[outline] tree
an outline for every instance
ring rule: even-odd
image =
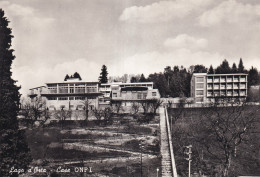
[[[254,68],[253,65],[249,71],[248,76],[248,87],[250,87],[250,86],[259,84],[260,82],[259,74],[257,68]]]
[[[67,73],[64,79],[64,81],[68,81],[66,80],[70,78],[68,74]]]
[[[121,100],[111,100],[111,105],[114,109],[117,114],[119,114],[120,110],[123,111],[124,111],[122,103],[124,102]]]
[[[143,74],[141,74],[139,81],[140,82],[146,82],[147,81]]]
[[[156,114],[157,109],[158,109],[163,102],[162,100],[158,99],[150,99],[152,100],[148,100],[150,101],[151,109],[153,114]]]
[[[51,115],[51,114],[47,108],[46,107],[46,102],[40,98],[37,97],[30,101],[25,101],[25,99],[22,103],[22,106],[25,118],[26,119],[30,121],[30,126],[33,126],[36,121],[40,121],[38,122],[43,126],[45,122],[50,119]]]
[[[13,54],[14,49],[11,49],[12,35],[12,30],[8,26],[9,21],[7,19],[4,15],[4,11],[0,8],[0,176],[18,176],[18,173],[9,174],[11,167],[27,170],[28,166],[32,159],[29,153],[29,149],[25,138],[24,131],[20,130],[18,124],[17,116],[19,109],[20,98],[19,89],[21,89],[14,84],[17,82],[12,79],[11,66],[13,61],[15,57]]]
[[[202,116],[203,118],[199,124],[203,126],[203,131],[207,134],[207,138],[201,137],[200,143],[205,147],[206,147],[208,155],[216,159],[217,163],[221,164],[223,174],[221,176],[238,176],[236,175],[231,175],[230,173],[232,165],[232,158],[235,158],[237,155],[237,150],[241,144],[245,143],[251,136],[251,133],[256,123],[257,117],[256,113],[260,111],[259,108],[248,106],[244,103],[238,102],[232,103],[230,104],[227,100],[223,100],[220,107],[219,103],[213,103],[211,107],[203,111]],[[231,104],[228,106],[226,105]],[[224,105],[224,107],[221,106]]]
[[[138,82],[136,77],[132,77],[130,82],[133,83],[134,83]]]
[[[56,110],[54,113],[54,117],[60,121],[62,129],[63,129],[64,125],[66,119],[71,118],[72,112],[71,110],[64,110],[63,108],[60,110]]]
[[[131,111],[133,114],[137,114],[138,113],[140,108],[140,104],[137,102],[133,102],[132,106],[131,107]]]
[[[231,71],[228,61],[225,59],[224,59],[220,66],[218,66],[216,70],[216,74],[227,74],[231,72]]]
[[[75,72],[73,76],[73,78],[79,78],[77,79],[82,80],[80,75],[78,74],[80,73]]]
[[[235,63],[233,63],[231,71],[233,72],[231,73],[237,73],[238,71],[237,67]]]
[[[101,83],[107,83],[108,82],[107,75],[108,75],[107,68],[105,65],[103,65],[101,71],[99,79],[100,84]]]
[[[214,74],[214,70],[211,64],[208,72],[208,74]]]
[[[85,121],[88,122],[89,110],[90,105],[92,102],[92,100],[87,98],[83,101],[82,102],[83,106],[84,104],[84,108],[85,112],[84,110],[85,117]]]
[[[195,64],[193,73],[207,73],[207,68],[203,65],[196,65]]]
[[[241,57],[239,62],[238,69],[239,74],[240,73],[244,73],[245,72],[243,62]]]

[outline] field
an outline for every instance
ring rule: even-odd
[[[193,108],[176,108],[168,109],[169,118],[172,123],[172,129],[173,145],[176,161],[178,174],[181,176],[187,176],[188,172],[188,162],[185,158],[189,157],[185,153],[189,150],[184,146],[192,145],[192,153],[191,170],[192,174],[199,174],[209,176],[235,176],[239,175],[244,176],[255,175],[260,176],[260,115],[259,106],[243,106],[241,107],[229,107]]]
[[[87,125],[83,123],[85,121],[73,121],[71,120],[65,121],[64,125],[61,127],[59,123],[52,123],[43,128],[35,128],[27,129],[26,133],[31,152],[33,159],[31,166],[33,168],[37,167],[47,169],[47,173],[43,172],[28,173],[24,176],[47,176],[49,173],[52,176],[124,176],[137,176],[135,177],[141,176],[141,168],[143,176],[147,176],[151,177],[156,176],[156,168],[160,166],[159,145],[159,117],[157,116],[147,124],[138,123],[131,115],[127,114],[113,117],[113,123],[110,125],[96,125],[94,120],[89,120]],[[57,169],[61,170],[61,168],[68,172],[56,173]],[[83,170],[83,166],[86,172],[85,173],[77,171],[79,169]],[[141,160],[141,154],[142,156],[142,163]]]

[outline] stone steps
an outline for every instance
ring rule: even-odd
[[[161,142],[161,148],[160,150],[162,158],[161,165],[161,169],[162,169],[161,173],[162,177],[171,177],[173,176],[172,171],[171,159],[170,154],[169,144],[167,130],[166,126],[166,122],[164,113],[164,109],[162,108],[160,108],[160,132],[161,138],[160,136]]]

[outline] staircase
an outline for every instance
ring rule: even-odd
[[[177,177],[176,167],[175,166],[175,162],[172,150],[171,138],[169,128],[168,129],[169,125],[167,118],[168,120],[167,110],[166,110],[162,107],[161,106],[159,110],[160,114],[160,123],[161,145],[160,152],[162,157],[161,166],[161,171],[162,177]]]

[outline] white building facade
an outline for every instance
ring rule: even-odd
[[[192,75],[191,82],[191,95],[194,99],[195,103],[207,103],[215,100],[215,98],[245,99],[247,96],[247,74],[238,73],[230,74],[215,74],[199,73],[195,73]]]

